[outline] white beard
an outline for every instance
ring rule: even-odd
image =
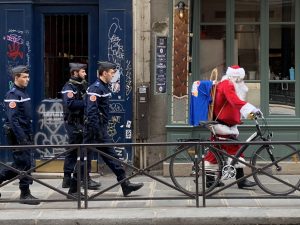
[[[237,82],[232,81],[234,85],[237,96],[242,100],[245,101],[247,96],[248,88],[245,84],[244,81],[241,81],[237,83]]]

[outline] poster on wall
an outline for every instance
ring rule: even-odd
[[[166,93],[166,88],[167,60],[167,37],[161,36],[157,36],[156,39],[156,45],[155,64],[155,92],[158,94],[162,93]]]

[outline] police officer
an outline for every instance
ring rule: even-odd
[[[26,91],[29,81],[29,69],[25,65],[20,65],[13,68],[11,72],[14,85],[7,93],[4,100],[6,113],[6,119],[4,127],[8,145],[33,145],[32,117],[32,113],[31,100]],[[13,150],[12,154],[13,158],[13,163],[11,166],[21,171],[28,171],[31,167],[31,150],[27,149],[20,149],[16,150]],[[20,177],[19,187],[21,191],[20,197],[21,203],[36,205],[41,202],[36,197],[32,196],[29,187],[33,182],[31,178],[25,177]],[[17,173],[11,170],[4,168],[0,173],[0,182],[11,179],[17,175]],[[30,201],[22,201],[24,200],[32,200]]]
[[[108,123],[109,117],[109,98],[111,97],[111,93],[109,89],[109,84],[116,72],[116,65],[110,62],[99,62],[97,79],[87,90],[87,94],[85,97],[85,117],[83,141],[84,144],[101,143],[111,143],[112,141],[107,132]],[[118,182],[126,178],[125,171],[122,165],[118,162],[110,159],[106,157],[102,156],[104,161],[116,175]],[[139,190],[143,185],[143,183],[131,183],[128,181],[124,181],[121,185],[124,197],[125,196],[129,195],[131,192]],[[71,184],[69,191],[69,194],[76,196],[77,191],[76,178],[76,173],[74,173],[74,179],[72,179]],[[113,157],[119,158],[117,154],[113,148],[109,147],[102,147],[101,150]]]
[[[62,90],[62,94],[64,114],[64,122],[67,133],[68,134],[69,144],[81,144],[83,140],[83,125],[84,107],[83,96],[85,95],[87,87],[87,82],[85,79],[86,75],[87,75],[85,70],[87,66],[86,64],[76,63],[69,63],[70,71],[71,76],[64,86]],[[62,188],[69,188],[70,186],[71,175],[74,170],[76,163],[77,154],[77,150],[73,150],[65,156],[64,167],[64,176],[62,184]],[[88,175],[88,189],[96,190],[100,187],[100,183],[93,181]],[[91,172],[91,154],[89,154],[88,167],[88,171]]]

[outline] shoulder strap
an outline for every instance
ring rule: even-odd
[[[227,100],[226,100],[223,105],[221,109],[215,119],[215,122],[217,120],[224,107],[227,102]]]

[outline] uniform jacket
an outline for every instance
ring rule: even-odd
[[[64,120],[70,122],[78,122],[83,123],[84,105],[83,95],[85,94],[86,90],[86,88],[84,84],[80,78],[77,78],[71,77],[69,81],[65,84],[61,92],[62,94],[63,103],[64,107]]]
[[[32,114],[31,99],[27,93],[25,88],[21,88],[15,85],[8,91],[6,95],[4,100],[6,113],[6,124],[11,128],[15,135],[18,141],[28,139],[29,135],[32,135]]]
[[[87,94],[85,98],[85,105],[86,103],[85,112],[86,124],[87,124],[89,128],[93,129],[95,131],[99,131],[105,125],[107,125],[109,117],[109,98],[111,97],[111,93],[109,89],[109,85],[105,83],[98,78],[93,84],[89,86],[87,90]]]

